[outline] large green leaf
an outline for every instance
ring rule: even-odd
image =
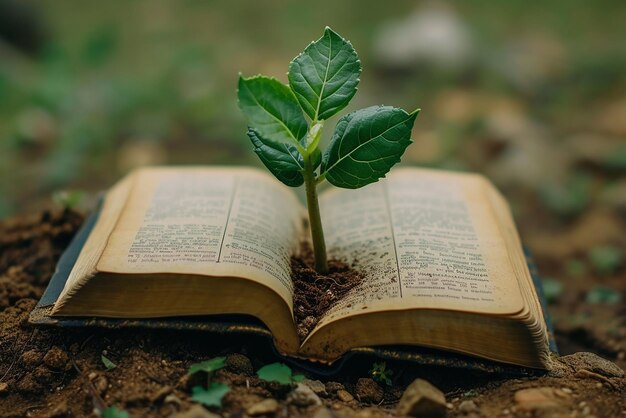
[[[276,79],[258,75],[248,78],[240,77],[238,85],[238,98],[239,106],[247,118],[250,126],[262,135],[276,142],[296,144],[306,135],[308,127],[305,117],[291,89]]]
[[[297,187],[303,184],[304,180],[302,172],[304,168],[304,162],[302,157],[296,148],[292,145],[288,143],[282,143],[271,141],[265,138],[252,128],[249,128],[247,133],[254,146],[254,150],[264,164],[272,173],[275,177],[288,186],[293,187]]]
[[[402,109],[385,106],[374,106],[347,114],[339,120],[329,146],[324,153],[321,172],[330,183],[338,187],[356,189],[376,181],[381,178],[397,163],[408,145],[412,142],[410,135],[418,111],[408,113]]]
[[[310,45],[290,63],[288,77],[290,86],[307,115],[314,120],[323,120],[329,118],[347,105],[356,93],[361,67],[357,53],[349,42],[327,27],[322,37]]]

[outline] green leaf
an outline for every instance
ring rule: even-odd
[[[250,126],[257,132],[269,140],[279,143],[290,143],[296,146],[306,134],[308,127],[305,117],[293,93],[289,87],[272,78],[260,76],[245,78],[240,76],[238,86],[238,100],[239,106],[247,118]]]
[[[104,355],[101,355],[101,360],[107,370],[111,370],[116,368],[117,366],[117,365]]]
[[[301,374],[297,374],[292,376],[292,381],[295,382],[300,382],[304,380],[305,378],[305,376]]]
[[[292,376],[292,371],[290,367],[284,364],[280,363],[273,363],[263,367],[257,371],[257,375],[258,375],[260,379],[271,382],[277,382],[285,385],[293,383],[295,381],[295,376]]]
[[[419,109],[409,114],[402,109],[385,106],[374,106],[350,113],[342,117],[338,122],[329,146],[323,155],[321,174],[332,184],[338,187],[356,189],[376,181],[385,176],[392,166],[396,164],[407,147],[412,141],[410,137],[412,128]]]
[[[588,256],[595,271],[601,275],[610,275],[615,273],[623,263],[623,255],[621,249],[615,246],[598,246],[590,249],[588,253]]]
[[[304,165],[303,157],[293,145],[286,143],[282,143],[274,142],[265,138],[252,128],[249,128],[247,134],[254,146],[254,151],[259,157],[263,163],[272,173],[275,177],[288,186],[293,187],[298,187],[304,183],[304,178],[302,172]]]
[[[590,304],[602,304],[615,305],[621,302],[622,296],[619,292],[611,288],[604,286],[598,285],[589,290],[586,296],[586,302]]]
[[[324,120],[346,107],[356,92],[361,68],[358,56],[351,44],[327,26],[321,38],[311,44],[289,64],[288,78],[290,86],[307,115],[313,120]]]
[[[557,301],[561,295],[563,291],[563,284],[556,280],[548,278],[544,278],[542,281],[542,285],[545,298],[548,303],[553,303]]]
[[[225,384],[212,382],[206,389],[200,386],[194,386],[192,389],[192,400],[200,403],[206,406],[220,407],[222,399],[230,390],[229,386]]]
[[[203,362],[196,363],[191,365],[188,370],[188,374],[192,375],[200,371],[204,371],[205,372],[210,373],[225,367],[226,363],[225,364],[226,357],[217,357],[210,359]]]
[[[118,409],[114,406],[111,406],[104,410],[101,416],[101,418],[130,418],[129,414],[126,411]]]

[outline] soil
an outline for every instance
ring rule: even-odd
[[[340,300],[352,289],[356,288],[362,281],[362,275],[348,264],[340,260],[328,260],[328,273],[324,275],[317,273],[314,268],[314,255],[309,243],[301,243],[300,253],[291,260],[292,277],[295,289],[294,312],[299,337],[304,340],[323,316],[334,304]]]
[[[445,394],[447,417],[614,417],[626,415],[626,379],[619,368],[625,367],[626,329],[623,304],[585,305],[583,294],[595,283],[582,281],[578,286],[568,287],[552,309],[562,355],[581,350],[598,353],[610,361],[605,361],[592,354],[578,353],[561,357],[558,369],[544,376],[512,379],[462,370],[444,369],[387,361],[387,368],[393,371],[391,385],[377,383],[368,377],[373,358],[355,358],[337,376],[326,378],[304,374],[312,380],[305,383],[318,394],[321,406],[296,402],[291,387],[259,380],[253,372],[276,359],[267,345],[251,337],[216,337],[205,333],[146,330],[60,329],[35,327],[27,323],[28,315],[43,292],[58,259],[82,220],[81,214],[66,211],[0,222],[0,417],[34,417],[97,416],[95,411],[113,405],[128,412],[133,417],[169,417],[192,408],[191,387],[206,383],[207,376],[187,376],[189,365],[220,355],[227,355],[227,367],[216,372],[212,379],[230,385],[231,391],[224,397],[221,409],[210,408],[213,413],[223,417],[248,417],[248,408],[269,397],[279,402],[275,413],[267,413],[281,418],[306,416],[348,418],[395,416],[397,403],[406,387],[417,378],[425,378]],[[348,285],[331,274],[332,280],[318,278],[325,289],[338,298]],[[310,291],[308,296],[297,303],[306,306],[330,305],[334,299]],[[622,270],[613,278],[601,278],[623,293],[626,289]],[[538,257],[540,267],[552,275],[557,269],[550,259]],[[293,260],[303,277],[312,273],[301,260]],[[217,418],[204,408],[192,416]],[[103,355],[117,366],[108,370],[103,364]],[[337,273],[348,267],[336,264],[333,271]],[[549,399],[541,405],[535,401],[542,396]],[[584,319],[567,320],[584,314]]]

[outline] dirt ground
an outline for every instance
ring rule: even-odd
[[[56,261],[82,221],[82,215],[66,211],[10,220],[0,224],[0,417],[40,417],[95,416],[97,409],[113,405],[128,412],[133,417],[167,417],[182,413],[179,417],[248,417],[252,412],[248,408],[267,398],[277,399],[278,407],[268,414],[283,418],[309,416],[326,418],[395,416],[398,401],[407,386],[418,377],[428,380],[445,394],[447,417],[508,417],[512,416],[579,417],[626,417],[626,379],[613,362],[623,369],[626,365],[626,310],[623,303],[603,304],[585,304],[585,293],[595,284],[597,278],[569,282],[551,308],[562,357],[560,368],[542,377],[511,379],[460,370],[444,370],[392,362],[386,364],[394,372],[391,386],[376,383],[368,377],[373,359],[361,359],[349,364],[341,374],[330,379],[307,375],[307,385],[314,389],[322,405],[287,401],[292,388],[259,380],[255,373],[260,367],[276,360],[267,346],[252,339],[226,338],[192,332],[187,333],[147,330],[48,329],[33,327],[27,323],[28,315],[41,295],[54,269]],[[231,392],[226,395],[221,409],[197,409],[185,415],[194,404],[191,400],[191,387],[203,382],[204,376],[189,377],[186,373],[189,365],[219,355],[227,355],[227,367],[215,373],[214,380],[230,384]],[[551,276],[560,268],[556,257],[537,255],[540,271]],[[613,277],[601,279],[623,294],[626,288],[623,269]],[[109,371],[102,362],[103,354],[117,366]],[[579,351],[594,352],[611,362],[586,354],[571,354]]]

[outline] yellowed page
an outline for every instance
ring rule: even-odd
[[[345,259],[356,264],[365,276],[364,282],[332,309],[320,323],[318,328],[331,321],[353,315],[378,311],[413,309],[439,309],[507,315],[522,311],[523,301],[507,249],[488,199],[484,192],[484,179],[477,175],[453,173],[422,169],[398,169],[386,179],[358,190],[345,190],[333,189],[321,195],[322,215],[330,256]]]
[[[152,168],[138,171],[134,189],[97,266],[98,271],[123,274],[146,273],[194,274],[227,277],[242,277],[262,283],[277,292],[291,308],[293,287],[290,276],[290,257],[302,233],[302,207],[290,190],[265,173],[252,169],[218,168]]]
[[[127,176],[113,187],[107,194],[99,215],[99,218],[83,247],[74,265],[62,292],[58,299],[57,307],[63,304],[71,294],[93,276],[96,272],[96,266],[103,252],[109,237],[123,210],[136,177],[132,174]]]

